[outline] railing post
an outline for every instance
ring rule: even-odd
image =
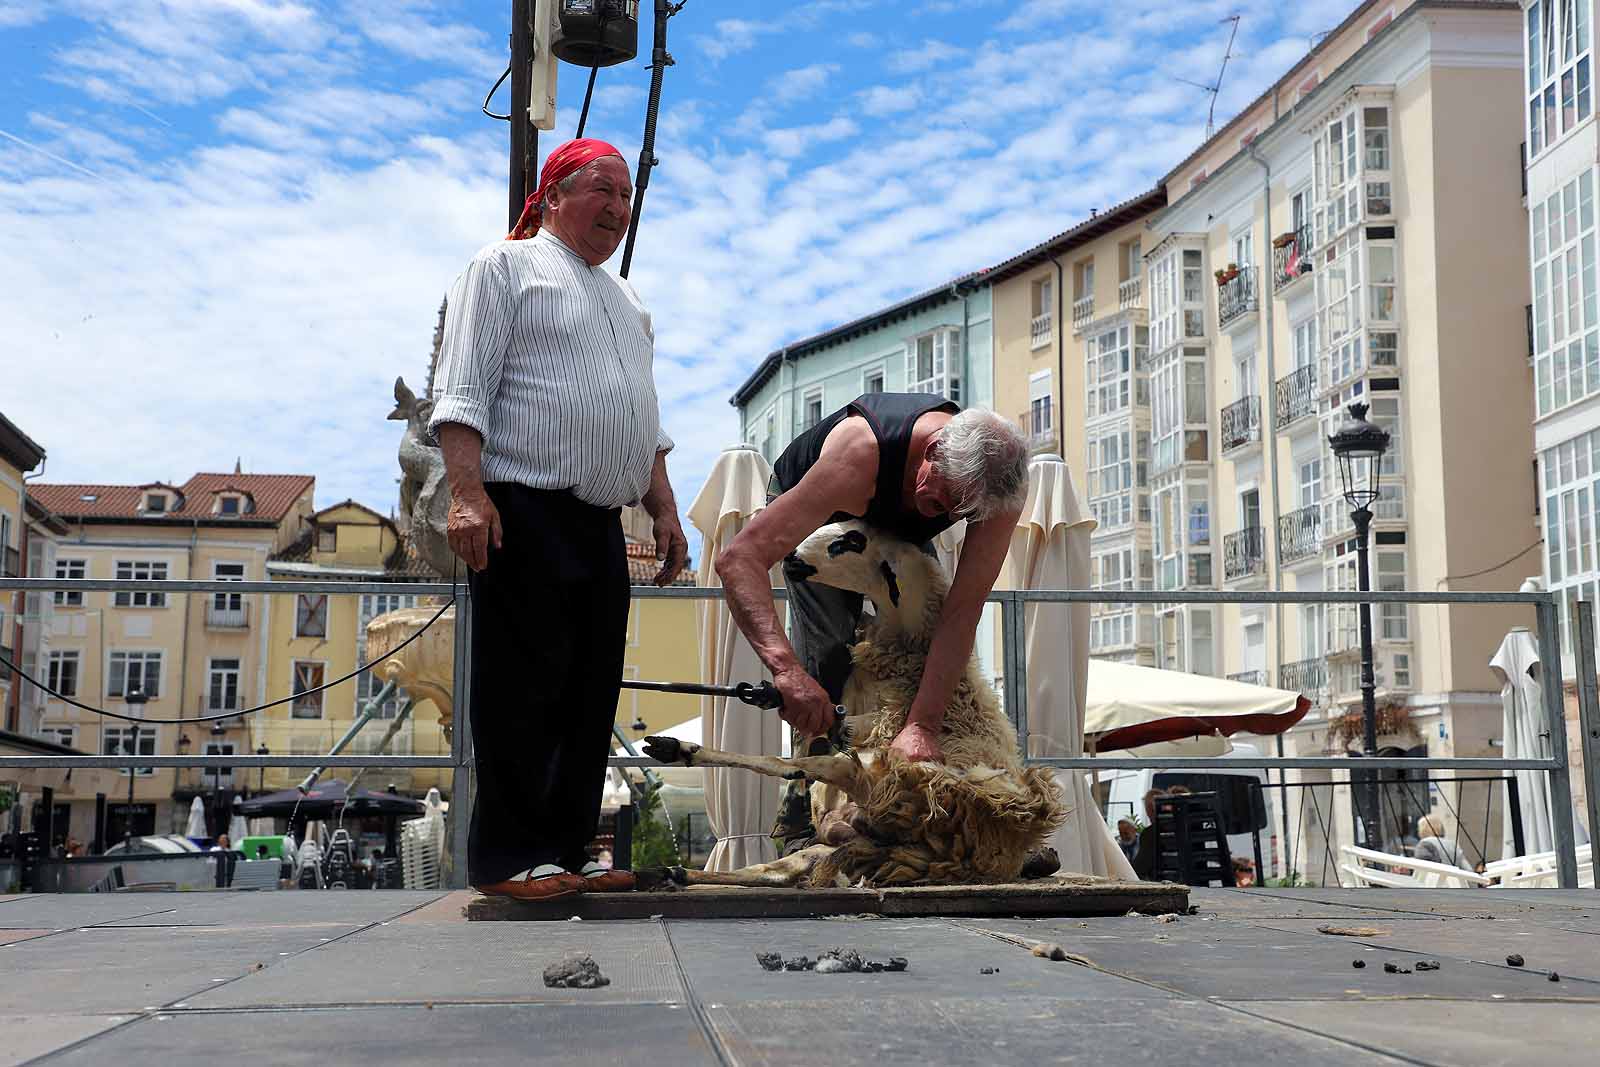
[[[1580,600],[1577,605],[1576,672],[1580,734],[1589,832],[1592,852],[1591,863],[1597,887],[1600,887],[1600,849],[1594,846],[1595,835],[1600,832],[1600,695],[1597,691],[1594,614],[1594,603]]]
[[[1552,831],[1557,860],[1558,887],[1565,889],[1577,889],[1577,869],[1575,849],[1572,796],[1567,758],[1558,602],[1559,592],[1552,592],[1547,600],[1537,605],[1542,685],[1548,735],[1548,757],[1554,758],[1556,765],[1549,773]],[[1571,621],[1578,630],[1574,647],[1579,647],[1584,635],[1577,617]],[[1589,633],[1592,675],[1592,613]]]
[[[452,692],[453,718],[451,745],[452,764],[451,807],[449,815],[451,870],[450,887],[460,889],[468,887],[468,858],[467,847],[471,824],[474,786],[471,773],[470,697],[471,637],[471,604],[470,583],[464,583],[456,592]]]

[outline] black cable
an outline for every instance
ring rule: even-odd
[[[591,69],[580,116],[576,129],[575,138],[583,137],[599,66],[598,62]]]
[[[296,700],[302,697],[324,691],[371,670],[374,664],[365,664],[339,678],[320,686],[274,701],[240,711],[229,711],[222,714],[175,719],[156,719],[126,715],[87,705],[63,694],[23,672],[17,665],[1,654],[0,663],[33,686],[73,707],[99,715],[137,724],[160,724],[181,725],[241,717]],[[416,640],[440,618],[456,601],[454,595],[428,622],[389,653],[398,652]]]
[[[512,72],[512,68],[509,64],[506,69],[490,89],[483,102],[481,109],[484,114],[493,119],[505,121],[510,121],[512,117],[509,113],[504,115],[488,111],[488,103],[500,86]]]

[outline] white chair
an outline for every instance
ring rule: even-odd
[[[1490,880],[1486,876],[1450,865],[1372,850],[1352,845],[1341,846],[1341,853],[1353,862],[1340,867],[1358,880],[1358,884],[1419,888],[1460,888],[1489,886]],[[1410,874],[1398,874],[1396,868],[1404,868]]]
[[[325,888],[321,867],[322,851],[315,840],[308,839],[300,845],[295,862],[294,882],[297,887],[303,887],[309,873],[312,888],[321,889]]]

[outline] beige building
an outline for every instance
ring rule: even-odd
[[[0,412],[0,577],[20,577],[38,572],[29,566],[31,532],[38,525],[42,535],[32,538],[32,552],[43,552],[51,522],[47,511],[28,497],[27,475],[44,464],[46,451]],[[36,661],[40,646],[40,629],[37,623],[38,609],[33,597],[0,589],[0,655],[26,673]],[[24,721],[23,710],[25,699],[29,711],[35,706],[32,688],[14,677],[11,668],[0,662],[0,728],[18,733]]]
[[[1057,370],[1057,423],[1071,428],[1060,443],[1096,518],[1094,584],[1106,588],[1268,590],[1355,589],[1353,527],[1325,441],[1344,405],[1360,399],[1393,435],[1372,533],[1373,588],[1464,591],[1516,588],[1532,563],[1526,549],[1538,536],[1532,462],[1533,381],[1526,364],[1527,224],[1516,162],[1523,137],[1522,13],[1516,4],[1364,3],[1270,89],[1163,179],[1166,206],[1146,208],[1146,222],[1123,228],[1140,197],[1070,231],[996,285],[997,398],[1034,418],[1053,322],[1040,323],[1043,286],[1072,311],[1074,338]],[[1355,608],[1173,605],[1151,612],[1099,610],[1092,637],[1095,654],[1294,688],[1314,697],[1315,709],[1284,741],[1289,755],[1359,750],[1347,713],[1359,707],[1359,641]],[[1510,625],[1532,622],[1528,610],[1398,605],[1373,608],[1384,750],[1438,756],[1494,755],[1502,711],[1487,661]],[[1387,838],[1433,804],[1456,807],[1456,786],[1389,788],[1383,819]],[[1499,801],[1468,785],[1459,806],[1491,821],[1487,850],[1498,852]],[[1136,232],[1144,262],[1137,307],[1127,308],[1122,258]],[[1308,825],[1291,866],[1318,878],[1321,830]],[[1331,806],[1335,842],[1352,840],[1349,790],[1338,788]],[[1475,858],[1483,831],[1463,831],[1463,844]]]
[[[268,693],[268,635],[273,607],[267,598],[223,594],[57,592],[51,599],[47,654],[39,665],[51,687],[82,702],[149,719],[185,719],[249,707]],[[55,545],[54,576],[64,578],[265,580],[268,557],[287,546],[312,508],[313,480],[310,476],[243,474],[196,474],[181,485],[159,482],[137,485],[36,484],[29,493],[68,525]],[[129,824],[139,833],[183,831],[189,800],[243,788],[233,775],[145,768],[134,767],[133,798],[129,809],[127,771],[76,774],[57,791],[56,803],[70,805],[70,833],[85,844],[95,840],[95,793],[108,793],[107,840],[120,839]],[[250,744],[249,730],[242,718],[224,720],[215,734],[209,725],[145,725],[109,720],[48,698],[41,709],[39,735],[86,752],[112,754],[243,752]],[[126,699],[136,688],[149,699],[142,705]]]

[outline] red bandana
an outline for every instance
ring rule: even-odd
[[[621,157],[620,151],[610,144],[597,139],[583,138],[567,142],[551,153],[545,161],[538,188],[528,197],[523,212],[505,240],[527,239],[537,233],[542,223],[542,204],[550,187],[574,173],[582,167],[599,158],[610,155]]]

